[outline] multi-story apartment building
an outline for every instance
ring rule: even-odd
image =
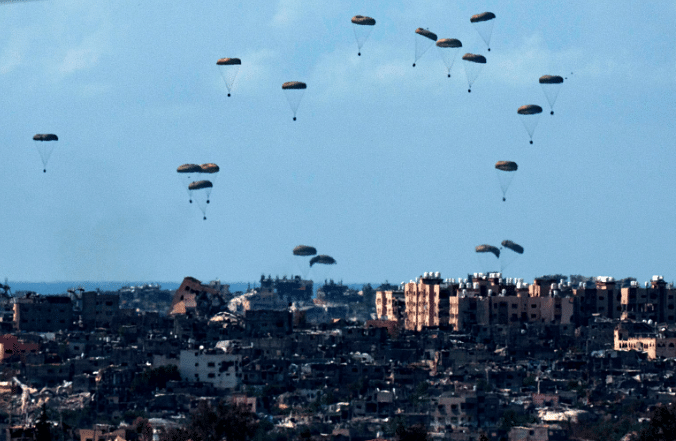
[[[482,274],[477,273],[470,279],[450,279],[442,280],[439,273],[426,273],[415,281],[406,284],[404,288],[405,326],[408,330],[421,330],[427,327],[447,328],[459,331],[468,331],[472,326],[507,325],[523,323],[554,324],[566,325],[572,323],[575,317],[575,300],[572,296],[572,289],[567,285],[551,283],[551,279],[541,278],[530,286],[521,280],[513,279],[503,279],[499,273]],[[391,317],[386,301],[394,301],[394,295],[381,292],[376,296],[376,306],[379,316]]]
[[[85,329],[93,329],[101,327],[110,328],[118,319],[120,299],[119,294],[104,294],[93,291],[82,293],[82,323]]]
[[[419,331],[426,327],[434,327],[447,328],[449,325],[449,299],[453,291],[452,287],[442,280],[439,272],[425,272],[416,282],[412,281],[404,286],[404,296],[406,316],[405,321],[405,328],[409,330],[415,330]]]
[[[9,335],[0,335],[0,363],[9,358],[16,356],[20,356],[27,353],[38,353],[40,346],[38,343],[31,343],[20,340],[15,336],[7,334]]]
[[[651,320],[654,322],[660,322],[674,323],[676,318],[676,305],[675,290],[663,280],[663,276],[653,276],[651,282],[646,282],[644,288],[639,287],[638,282],[632,281],[629,287],[621,287],[621,318],[625,319],[640,320]]]
[[[442,280],[439,273],[429,272],[403,286],[403,291],[379,291],[376,295],[376,309],[378,318],[403,322],[406,329],[419,331],[427,327],[447,328],[459,331],[468,331],[472,326],[511,325],[526,323],[553,325],[585,325],[595,317],[614,319],[650,320],[660,323],[676,323],[676,290],[660,276],[655,276],[641,288],[636,281],[623,280],[624,287],[612,277],[598,277],[590,282],[579,283],[577,287],[549,276],[538,278],[530,285],[519,279],[503,279],[500,273],[475,274],[467,279],[450,279]]]
[[[403,289],[398,290],[376,291],[376,314],[379,319],[391,321],[395,321],[399,323],[403,323],[405,319],[405,294]]]
[[[221,349],[189,349],[180,351],[179,371],[183,379],[189,381],[208,383],[219,389],[235,389],[241,384],[242,374],[241,355],[227,353]]]
[[[71,299],[67,296],[43,296],[29,293],[22,298],[16,299],[14,305],[14,328],[19,331],[34,332],[55,332],[61,330],[66,330],[71,327],[73,319],[73,311]]]

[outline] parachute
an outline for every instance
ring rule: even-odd
[[[490,51],[490,42],[493,26],[494,21],[493,21],[496,17],[494,13],[490,12],[485,12],[479,14],[473,15],[470,19],[470,21],[474,26],[477,31],[485,42],[488,48],[488,51]]]
[[[329,265],[336,264],[336,260],[332,257],[327,255],[317,255],[310,260],[310,264],[311,268],[316,263]]]
[[[489,245],[483,244],[485,245],[480,245],[474,248],[477,253],[493,253],[498,259],[500,256],[500,251],[497,247]]]
[[[208,202],[209,196],[213,187],[212,181],[206,180],[199,180],[191,183],[188,188],[191,194],[191,199],[193,196],[196,201],[198,206],[202,212],[204,217],[203,219],[206,220],[206,214],[205,216],[206,209]]]
[[[197,174],[202,172],[201,166],[196,164],[183,164],[177,168],[177,172],[182,181],[184,186],[190,197],[189,202],[192,203],[192,194],[189,189],[189,186],[191,182],[195,181]]]
[[[415,68],[416,63],[435,41],[437,41],[437,35],[430,31],[422,28],[417,28],[415,31],[416,35],[415,40],[415,59],[413,65]]]
[[[476,256],[482,271],[487,273],[492,272],[497,270],[497,265],[499,261],[500,253],[500,249],[494,246],[484,244],[475,247]],[[497,262],[495,258],[499,259]]]
[[[506,193],[514,177],[514,171],[517,171],[518,167],[517,163],[510,161],[498,161],[495,165],[495,167],[503,194],[503,201],[506,201]]]
[[[501,244],[502,246],[511,250],[519,254],[523,254],[524,250],[524,248],[510,240],[503,240]]]
[[[376,23],[375,19],[365,16],[357,15],[352,17],[351,21],[353,24],[353,28],[358,47],[358,56],[362,55],[361,54],[361,49],[363,45],[368,38],[370,34],[373,27]]]
[[[213,163],[205,163],[207,164],[203,164],[199,167],[202,173],[207,173],[211,174],[219,172],[220,170],[219,166]]]
[[[315,248],[311,246],[301,245],[297,245],[293,250],[293,255],[298,256],[312,256],[316,254],[316,248]]]
[[[293,250],[294,262],[296,267],[296,271],[301,274],[303,278],[306,278],[311,268],[307,266],[307,262],[306,258],[309,256],[314,256],[317,252],[315,247],[304,245],[297,245]]]
[[[518,108],[517,112],[521,117],[521,119],[529,135],[530,139],[530,144],[533,144],[532,136],[538,122],[540,114],[542,113],[542,109],[540,106],[531,104],[532,105],[525,105]]]
[[[54,134],[35,134],[33,138],[36,147],[43,163],[43,172],[46,173],[46,165],[53,150],[54,146],[51,141],[58,141],[58,136]]]
[[[502,253],[503,258],[501,260],[501,272],[514,261],[519,255],[523,254],[524,249],[521,245],[517,244],[510,240],[503,240],[501,243],[502,247],[513,251],[513,253]]]
[[[466,62],[464,63],[469,89],[468,87],[468,92],[471,92],[471,87],[481,70],[484,64],[486,64],[486,58],[481,55],[467,53],[461,58]]]
[[[282,85],[282,89],[285,91],[287,99],[293,113],[293,120],[296,121],[296,113],[305,90],[307,87],[306,83],[295,81],[291,82],[286,82]]]
[[[558,95],[560,87],[564,80],[561,76],[551,75],[545,75],[539,78],[539,82],[541,85],[547,99],[550,105],[550,114],[553,115],[554,114],[553,107]]]
[[[462,47],[460,40],[449,38],[444,38],[446,39],[441,39],[436,42],[436,45],[439,49],[439,53],[447,69],[447,73],[449,78],[451,77],[451,71],[458,49]]]
[[[217,59],[217,64],[220,68],[219,70],[224,81],[228,92],[227,96],[230,97],[232,88],[237,74],[239,70],[242,61],[238,58],[223,58],[218,60]]]
[[[216,181],[217,174],[220,170],[219,166],[213,163],[208,163],[200,165],[201,173],[213,175],[209,178],[212,183],[212,184]],[[210,194],[210,189],[208,195],[207,193],[207,197],[206,204],[210,203],[210,199],[209,201],[208,197]]]
[[[199,173],[202,171],[202,167],[200,165],[194,164],[185,164],[178,167],[177,170],[178,173]]]

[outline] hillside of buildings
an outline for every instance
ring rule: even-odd
[[[252,288],[233,292],[228,284],[186,277],[177,289],[169,291],[154,285],[127,287],[114,291],[72,289],[62,295],[0,291],[0,441],[58,440],[183,440],[200,438],[207,420],[220,435],[214,439],[305,440],[437,439],[442,440],[637,440],[676,414],[672,409],[676,392],[676,290],[659,275],[643,283],[630,279],[552,275],[529,280],[504,278],[499,273],[473,274],[461,279],[444,279],[438,272],[426,272],[403,284],[363,285],[359,290],[331,280],[319,287],[300,277],[262,277]],[[222,430],[234,426],[243,428],[237,435]]]

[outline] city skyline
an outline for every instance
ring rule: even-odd
[[[616,5],[575,2],[560,5],[504,4],[493,1],[449,5],[445,2],[350,2],[309,10],[296,0],[282,0],[274,4],[205,2],[198,8],[188,3],[62,0],[1,5],[1,21],[6,37],[0,44],[4,158],[0,165],[1,247],[0,279],[43,282],[66,280],[179,280],[188,274],[202,280],[257,280],[261,274],[299,274],[292,248],[303,243],[338,260],[327,272],[333,280],[400,283],[428,271],[440,271],[445,278],[481,271],[473,247],[511,240],[523,246],[526,252],[506,268],[504,276],[528,279],[554,273],[649,280],[654,273],[674,281],[674,238],[668,231],[676,217],[673,171],[676,161],[671,148],[676,130],[670,122],[676,90],[676,53],[668,43],[676,24],[674,5]],[[212,193],[206,221],[182,188],[175,169],[183,163],[218,163],[221,170]],[[449,77],[434,46],[413,67],[417,27],[464,42]],[[546,74],[565,76],[553,117],[537,78]],[[525,104],[539,104],[543,109],[531,144],[515,110]],[[243,62],[229,97],[215,61],[224,57],[240,57]],[[308,83],[295,122],[280,86],[289,80]],[[489,52],[468,18],[485,10],[496,14]],[[464,52],[482,53],[488,59],[469,92],[461,57]],[[32,137],[39,133],[55,133],[59,137],[44,174]],[[360,13],[377,21],[359,56],[350,18]],[[497,161],[515,161],[519,168],[504,201],[494,166]]]

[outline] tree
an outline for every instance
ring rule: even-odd
[[[50,425],[48,419],[46,404],[42,405],[41,413],[39,416],[35,425],[36,429],[36,441],[51,441],[51,436]]]
[[[149,422],[149,420],[145,418],[138,416],[134,422],[133,425],[138,435],[140,441],[152,441],[153,437],[153,429]]]
[[[156,368],[147,369],[141,373],[134,376],[130,386],[130,392],[135,395],[149,395],[156,389],[165,389],[168,381],[180,381],[181,379],[177,366],[173,365],[168,365],[166,366],[160,366]]]
[[[234,405],[229,403],[221,402],[214,408],[205,402],[201,402],[196,411],[192,414],[187,431],[193,441],[245,441],[253,439],[258,426],[255,415],[244,406]]]
[[[395,433],[397,441],[429,441],[427,430],[425,426],[421,424],[417,424],[412,426],[407,427],[402,424],[398,426]]]
[[[652,415],[649,425],[638,433],[638,441],[676,441],[676,403],[672,403],[666,406],[660,406],[656,408]]]
[[[160,441],[190,441],[190,436],[187,430],[183,428],[171,428],[165,432],[160,435]]]

